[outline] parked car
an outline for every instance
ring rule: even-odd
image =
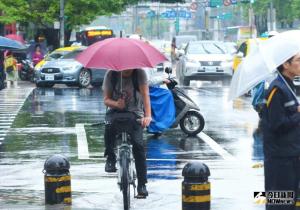
[[[101,86],[105,74],[105,70],[99,69],[87,69],[82,66],[82,64],[75,60],[75,57],[87,47],[77,47],[73,49],[73,50],[63,54],[56,59],[51,59],[44,63],[40,68],[35,70],[35,77],[34,81],[35,81],[37,87],[51,87],[57,84],[65,84],[69,86],[77,86],[85,88],[90,85],[95,86]]]
[[[59,48],[53,51],[52,52],[45,55],[44,59],[40,61],[40,62],[35,65],[35,70],[39,70],[47,61],[55,60],[60,58],[66,54],[67,54],[77,49],[79,49],[82,47],[78,46],[72,46],[70,47],[65,47]]]
[[[230,80],[233,72],[232,67],[232,56],[226,49],[224,42],[212,41],[195,41],[193,42],[189,42],[183,54],[181,51],[179,55],[179,60],[176,65],[176,74],[179,79],[180,83],[184,85],[189,85],[191,80]]]

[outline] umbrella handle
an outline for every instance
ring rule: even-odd
[[[299,102],[295,93],[288,84],[287,82],[278,70],[277,71],[278,73],[281,78],[284,82],[287,87],[291,92],[295,99],[298,103],[299,105]]]

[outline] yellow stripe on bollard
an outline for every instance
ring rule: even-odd
[[[64,186],[62,187],[56,188],[56,193],[66,193],[71,192],[71,187],[69,186]]]
[[[45,182],[57,182],[70,181],[71,180],[71,176],[64,176],[60,177],[56,177],[58,178],[54,177],[46,177]]]
[[[182,201],[186,203],[196,203],[194,202],[198,203],[207,202],[211,201],[211,197],[210,195],[194,196],[188,196],[182,195]]]
[[[210,190],[210,183],[206,184],[195,184],[190,186],[190,191],[197,191]]]
[[[64,198],[64,203],[66,203],[67,204],[72,202],[72,200],[69,196],[68,198]]]

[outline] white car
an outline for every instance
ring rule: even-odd
[[[233,72],[232,66],[233,58],[231,54],[227,51],[224,42],[212,41],[193,41],[188,44],[185,49],[184,52],[180,52],[178,61],[176,65],[176,74],[179,79],[180,84],[189,85],[191,80],[216,80],[231,79]]]

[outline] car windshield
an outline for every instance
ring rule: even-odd
[[[225,52],[224,48],[220,45],[216,43],[190,43],[188,48],[187,53],[192,54],[225,54]]]
[[[74,59],[77,55],[83,51],[84,50],[74,50],[76,51],[72,51],[62,56],[61,59]]]
[[[176,46],[180,48],[184,47],[184,44],[185,46],[188,42],[192,41],[196,41],[197,39],[197,37],[195,36],[177,36],[176,39]]]
[[[46,61],[55,60],[60,58],[70,52],[71,51],[54,51],[45,58]]]

